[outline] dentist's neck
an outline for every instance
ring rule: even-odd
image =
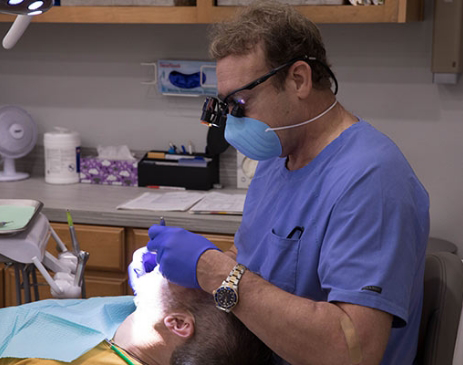
[[[291,150],[287,157],[287,165],[288,170],[297,170],[307,165],[327,146],[338,137],[345,130],[355,123],[358,120],[353,115],[345,110],[339,102],[333,106],[334,99],[324,101],[323,105],[326,113],[319,118],[312,122],[300,127],[298,133],[293,134],[297,141]]]

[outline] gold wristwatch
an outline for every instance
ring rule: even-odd
[[[217,308],[224,311],[228,313],[237,305],[238,301],[238,285],[240,280],[242,276],[246,270],[245,266],[241,264],[237,264],[231,271],[229,275],[222,283],[220,287],[213,291],[213,293]]]

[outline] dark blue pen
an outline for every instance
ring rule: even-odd
[[[161,217],[160,220],[160,225],[162,226],[166,226],[165,220],[164,217]]]
[[[296,232],[299,232],[299,234],[297,238],[298,240],[302,235],[305,227],[297,226],[292,229],[292,231],[288,234],[287,238],[290,239],[291,239]]]

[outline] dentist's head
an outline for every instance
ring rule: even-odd
[[[25,31],[33,16],[41,14],[50,9],[53,5],[53,0],[0,0],[0,13],[3,13],[17,15],[17,17],[10,29],[3,40],[3,47],[6,49],[10,49],[14,46]]]

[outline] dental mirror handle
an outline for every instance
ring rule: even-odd
[[[5,36],[2,43],[5,49],[10,49],[14,47],[17,42],[23,34],[27,28],[32,19],[32,16],[26,15],[18,15],[7,34]]]

